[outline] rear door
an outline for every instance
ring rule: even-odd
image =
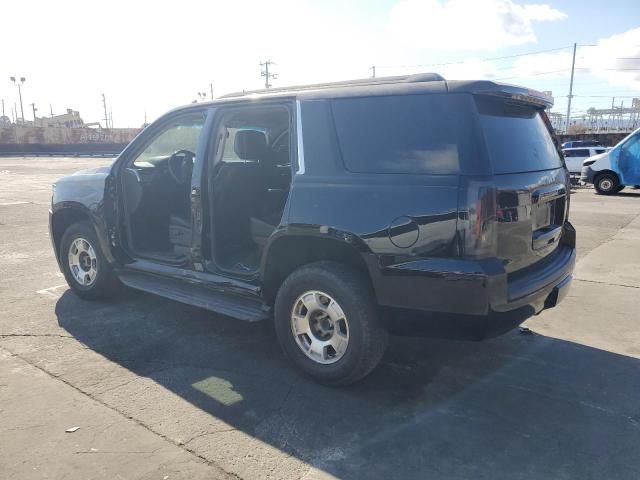
[[[564,151],[565,163],[569,172],[574,173],[580,173],[582,166],[583,160],[589,156],[589,148],[572,148]]]
[[[557,248],[568,211],[569,178],[562,159],[554,141],[546,116],[540,108],[509,100],[478,96],[476,100],[485,141],[488,158],[492,167],[496,192],[497,239],[496,254],[502,260],[507,272],[513,272],[533,264],[553,252]]]

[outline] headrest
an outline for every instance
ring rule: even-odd
[[[235,133],[234,150],[238,157],[243,160],[262,160],[266,156],[267,150],[267,142],[265,134],[263,132],[256,130],[240,130]]]

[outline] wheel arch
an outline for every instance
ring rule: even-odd
[[[81,205],[72,204],[58,207],[52,211],[50,232],[51,238],[56,254],[56,257],[59,261],[60,257],[61,242],[64,233],[71,225],[82,222],[86,222],[93,228],[101,248],[107,259],[111,262],[113,258],[107,244],[105,246],[105,237],[98,230],[95,221],[87,208]]]
[[[279,288],[290,273],[303,265],[320,261],[335,261],[342,264],[346,264],[365,275],[367,280],[371,282],[368,269],[360,250],[352,244],[335,238],[322,237],[309,235],[283,235],[272,240],[264,254],[261,268],[262,288],[263,295],[269,303],[273,303]]]
[[[604,170],[597,171],[594,175],[594,183],[593,181],[594,185],[600,177],[605,174],[609,174],[614,175],[617,179],[619,184],[621,184],[621,182],[620,175],[614,171],[609,169],[602,169]]]

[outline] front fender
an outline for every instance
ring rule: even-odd
[[[106,258],[110,263],[114,264],[116,260],[110,244],[107,226],[101,217],[81,203],[68,201],[69,202],[61,202],[53,205],[49,213],[49,233],[56,258],[59,263],[60,255],[60,242],[65,230],[72,224],[82,221],[86,221],[93,227],[101,249]]]

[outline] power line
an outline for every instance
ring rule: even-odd
[[[539,76],[556,73],[563,72],[571,70],[570,68],[563,68],[565,69],[561,69],[543,72],[538,72],[526,75],[523,75],[508,77],[495,78],[491,80],[506,80],[511,79],[526,78],[530,77]]]
[[[406,68],[425,67],[438,66],[457,65],[467,63],[470,61],[494,61],[513,58],[536,55],[546,53],[563,50],[572,47],[571,45],[562,47],[519,54],[496,57],[490,57],[478,59],[469,59],[460,61],[440,63],[407,65],[376,65],[377,68]]]

